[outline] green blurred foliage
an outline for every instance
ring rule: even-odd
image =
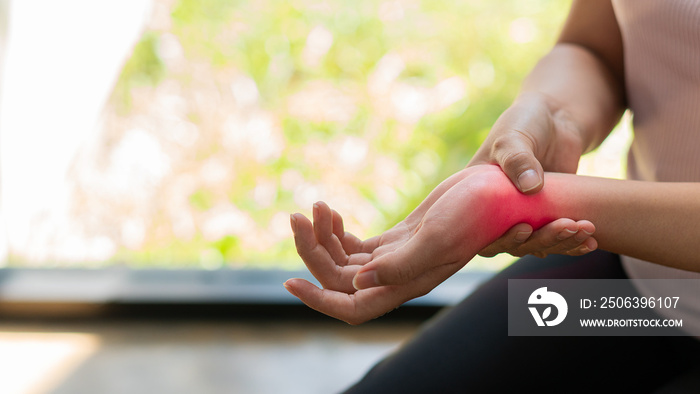
[[[157,34],[153,32],[147,31],[133,49],[131,56],[123,67],[119,78],[114,89],[120,99],[116,101],[117,109],[119,113],[125,114],[130,111],[132,103],[131,90],[140,86],[156,85],[161,82],[166,73],[165,66],[157,54],[158,38]]]
[[[219,95],[230,95],[231,76],[241,74],[251,77],[260,93],[255,107],[271,115],[284,143],[278,156],[257,160],[228,157],[235,174],[222,186],[196,188],[187,198],[193,211],[206,212],[222,200],[247,213],[263,237],[276,214],[311,208],[298,206],[298,189],[288,190],[283,185],[285,177],[296,173],[308,183],[321,186],[338,177],[339,168],[308,156],[310,145],[330,150],[349,136],[363,141],[368,149],[363,164],[341,175],[342,184],[355,190],[359,199],[371,205],[375,211],[369,224],[359,219],[354,221],[362,236],[376,235],[405,217],[441,180],[465,166],[501,112],[511,103],[524,76],[553,43],[570,3],[550,0],[449,1],[439,0],[378,2],[373,0],[293,1],[265,0],[256,1],[180,0],[172,7],[170,30],[147,30],[123,70],[114,93],[122,111],[129,111],[133,89],[174,81],[186,88],[197,89],[199,81],[192,68],[169,68],[158,56],[159,37],[164,33],[175,35],[188,62],[205,66],[208,77],[220,84]],[[122,249],[115,258],[142,264],[189,261],[212,267],[224,264],[300,267],[290,236],[262,248],[249,247],[240,235],[230,233],[216,240],[206,240],[199,234],[188,240],[152,237],[141,251]],[[392,112],[391,100],[402,100],[397,85],[421,92],[433,92],[442,81],[457,77],[464,91],[456,101],[436,111],[429,111],[410,122]],[[318,84],[350,99],[347,116],[301,116],[292,112],[292,104]],[[373,91],[372,76],[389,53],[398,56],[404,64],[391,82],[393,94],[381,104]],[[186,117],[204,133],[221,136],[223,126],[208,113],[193,107]],[[332,43],[314,63],[307,60],[310,34],[319,27],[332,36]],[[384,198],[378,189],[379,169],[387,161],[399,170],[389,184],[398,197]],[[226,155],[217,136],[207,144],[200,143],[191,155],[195,162]],[[271,201],[261,204],[255,190],[263,180],[276,188]],[[352,222],[353,212],[340,212]],[[336,186],[330,185],[328,193],[333,194]],[[318,113],[327,109],[323,101]]]

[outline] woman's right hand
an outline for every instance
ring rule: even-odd
[[[526,194],[535,194],[544,187],[544,171],[571,173],[576,173],[580,156],[584,151],[584,144],[578,127],[563,110],[559,109],[551,99],[539,93],[524,93],[497,120],[487,138],[468,165],[497,164],[520,191]],[[597,243],[591,239],[593,226],[586,220],[576,221],[563,218],[555,221],[534,232],[531,226],[522,222],[514,226],[500,238],[482,250],[479,254],[488,257],[504,252],[517,256],[531,254],[541,257],[551,254],[581,255],[596,249]]]

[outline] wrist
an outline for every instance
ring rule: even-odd
[[[473,206],[478,208],[471,211],[470,215],[478,223],[482,223],[480,232],[477,237],[485,246],[496,240],[516,224],[527,223],[535,230],[559,218],[569,218],[575,220],[590,219],[590,203],[584,203],[588,195],[586,184],[590,179],[569,174],[553,173],[545,173],[545,187],[538,193],[527,195],[520,192],[500,168],[494,165],[473,166],[471,174],[464,180],[470,185],[468,195]],[[465,199],[462,204],[470,204]],[[575,178],[577,182],[571,182]]]
[[[483,231],[489,243],[494,241],[515,225],[521,223],[526,223],[532,226],[535,230],[558,218],[559,209],[554,198],[553,188],[548,185],[541,191],[535,194],[527,195],[520,192],[501,170],[481,174],[484,178],[479,191],[480,200],[485,202],[482,206],[482,223],[487,223]]]
[[[500,191],[495,199],[498,205],[504,207],[496,216],[502,224],[503,229],[502,233],[519,223],[526,223],[533,227],[533,230],[537,230],[548,223],[560,217],[555,214],[558,211],[556,202],[553,200],[550,185],[546,184],[544,188],[538,193],[530,195],[523,194],[509,182],[500,186]]]

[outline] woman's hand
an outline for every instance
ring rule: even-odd
[[[506,253],[519,257],[531,254],[538,257],[543,258],[550,254],[563,254],[575,256],[586,254],[596,249],[597,242],[592,238],[595,228],[590,221],[586,220],[575,221],[571,219],[563,218],[554,221],[533,232],[533,227],[526,223],[519,223],[514,226],[498,239],[481,250],[478,254],[484,257],[492,257],[500,253]]]
[[[538,94],[531,93],[521,95],[512,106],[501,115],[484,143],[475,155],[469,165],[498,164],[517,188],[525,194],[534,194],[540,191],[544,185],[544,170],[553,172],[576,173],[579,159],[585,148],[578,126],[561,110],[551,103],[548,98]],[[559,219],[533,232],[532,227],[525,223],[517,224],[497,240],[478,253],[486,258],[504,252],[517,256],[532,254],[539,257],[544,257],[549,254],[559,254],[580,255],[590,252],[593,240],[586,242],[592,235],[593,228],[590,222]]]
[[[565,112],[552,103],[551,99],[536,93],[526,93],[521,95],[497,120],[486,139],[468,165],[495,164],[499,166],[517,188],[525,194],[533,194],[539,192],[544,185],[544,171],[576,174],[580,157],[586,148],[578,126]]]
[[[479,166],[463,170],[444,181],[404,220],[382,235],[363,241],[344,231],[342,217],[322,202],[315,204],[313,212],[313,224],[305,217],[298,213],[291,216],[291,223],[298,252],[310,271],[323,287],[323,290],[303,279],[290,279],[285,284],[285,288],[311,308],[352,324],[358,324],[385,314],[408,300],[424,295],[467,263],[485,243],[479,239],[470,239],[469,232],[480,232],[474,225],[484,213],[477,204],[488,185],[486,178],[480,175],[501,171],[496,166]],[[363,267],[380,267],[381,277],[373,269],[357,275]]]

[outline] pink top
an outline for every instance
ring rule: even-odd
[[[627,97],[633,113],[634,137],[628,156],[628,178],[649,181],[673,181],[700,182],[700,0],[612,0],[623,41]],[[700,279],[700,273],[671,268],[623,256],[623,265],[630,278],[673,278]],[[663,310],[668,318],[683,319],[684,328],[695,333],[700,332],[700,288],[679,287],[677,297],[694,300],[692,310],[681,311],[670,309]],[[668,292],[651,286],[638,289],[644,296],[669,296]]]

